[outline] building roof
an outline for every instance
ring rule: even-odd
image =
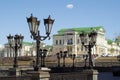
[[[33,45],[33,43],[29,42],[23,42],[24,45]]]
[[[70,28],[60,29],[58,32],[57,37],[58,35],[62,35],[67,31],[74,31],[80,33],[82,31],[87,32],[87,33],[91,32],[92,29],[95,29],[97,31],[101,29],[101,28],[105,31],[102,26],[97,26],[95,27],[87,27],[75,28]]]

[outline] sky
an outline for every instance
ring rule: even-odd
[[[34,40],[30,38],[30,33],[26,17],[30,17],[31,13],[36,17],[40,20],[40,24],[39,28],[40,34],[41,36],[45,36],[45,32],[44,23],[43,19],[47,19],[50,14],[52,19],[55,19],[55,21],[52,28],[51,35],[51,40],[45,39],[47,40],[43,41],[45,43],[49,45],[52,45],[52,35],[57,33],[58,30],[65,28],[75,28],[86,27],[103,26],[106,32],[105,34],[106,38],[114,40],[113,39],[120,34],[120,0],[0,0],[0,44],[4,44],[8,42],[7,37],[10,34],[14,36],[16,34],[20,34],[24,36],[24,41],[29,42],[33,42]]]

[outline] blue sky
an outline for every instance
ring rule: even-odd
[[[39,28],[41,35],[45,35],[45,32],[43,23],[43,19],[48,17],[48,15],[51,15],[51,18],[55,19],[55,22],[53,26],[51,36],[57,33],[57,31],[63,28],[70,28],[77,27],[75,28],[82,27],[103,26],[106,31],[106,38],[113,39],[120,34],[120,0],[0,0],[0,44],[5,44],[7,41],[7,36],[10,34],[14,35],[17,34],[22,34],[24,37],[24,41],[33,42],[31,41],[35,41],[30,38],[30,34],[27,21],[26,22],[26,17],[29,17],[31,13],[38,18],[41,22]],[[44,42],[47,44],[52,44],[52,39],[50,40],[45,40]],[[67,5],[68,5],[70,6],[68,8]],[[68,4],[72,4],[70,5]]]

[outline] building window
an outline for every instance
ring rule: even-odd
[[[61,39],[59,43],[61,46],[62,42]]]
[[[58,40],[56,40],[56,45],[58,45]]]
[[[72,38],[68,40],[67,43],[68,44],[73,44],[73,42]]]

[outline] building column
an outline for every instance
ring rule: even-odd
[[[76,33],[74,33],[73,38],[73,54],[76,54],[77,56],[77,46],[76,37]]]
[[[67,34],[64,34],[64,45],[68,46],[67,45]]]
[[[100,55],[99,52],[99,47],[100,46],[96,45],[96,54]]]
[[[105,53],[108,53],[106,46],[105,48]]]

